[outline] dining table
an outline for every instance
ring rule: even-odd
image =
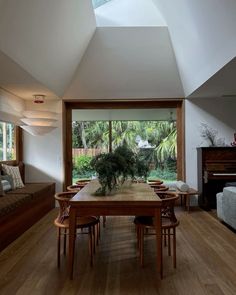
[[[156,250],[157,254],[156,258],[157,270],[158,275],[162,278],[163,274],[162,247],[161,218],[161,200],[151,187],[146,183],[133,183],[121,186],[120,188],[114,191],[110,195],[102,196],[97,196],[95,193],[100,186],[98,180],[92,180],[70,200],[69,227],[69,270],[70,278],[73,279],[74,258],[75,250],[76,228],[76,217],[79,216],[148,216],[154,216],[156,243]]]

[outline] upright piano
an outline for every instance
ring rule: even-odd
[[[208,210],[216,208],[216,195],[218,192],[222,192],[227,183],[235,182],[236,187],[236,147],[202,147],[197,149],[198,169],[198,180],[199,202],[199,206],[206,210]]]

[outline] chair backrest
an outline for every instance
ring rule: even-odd
[[[70,205],[69,203],[70,199],[77,193],[74,191],[67,191],[69,192],[64,192],[56,193],[55,196],[54,196],[57,201],[59,205],[59,214],[57,218],[58,221],[62,223],[64,220],[64,219],[69,217],[69,211]]]
[[[76,185],[82,189],[82,188],[88,184],[91,180],[85,180],[81,181],[82,180],[78,181],[77,180]]]
[[[151,187],[155,187],[155,186],[163,184],[163,181],[159,180],[149,180],[148,183]]]
[[[162,198],[162,217],[165,217],[169,219],[172,223],[176,223],[177,221],[177,219],[175,215],[175,209],[174,211],[175,205],[176,199],[177,201],[179,197],[178,195],[168,194],[163,195],[166,197]]]
[[[75,184],[76,185],[71,185],[67,186],[67,190],[70,191],[76,191],[77,192],[81,190],[83,188],[79,185]]]
[[[154,192],[158,193],[160,191],[166,191],[170,188],[168,186],[162,185],[154,185],[156,186],[151,186],[154,190]]]

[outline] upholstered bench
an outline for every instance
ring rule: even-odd
[[[52,209],[55,207],[54,195],[55,193],[55,183],[50,182],[46,183],[24,183],[24,187],[8,191],[4,195],[0,197],[0,251],[13,241],[36,222]],[[24,164],[20,162],[20,171],[22,176],[22,180],[24,180]],[[11,161],[9,164],[14,165],[12,166],[19,164],[15,161]]]

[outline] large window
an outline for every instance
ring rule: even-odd
[[[129,146],[135,149],[150,160],[150,172],[155,173],[160,177],[164,179],[185,179],[184,152],[184,135],[183,100],[174,100],[170,101],[116,101],[98,102],[94,101],[86,102],[64,102],[64,162],[65,188],[79,178],[94,176],[94,171],[90,170],[89,163],[91,157],[98,153],[114,150],[124,140],[129,143]]]
[[[125,143],[137,154],[139,158],[144,160],[148,164],[149,170],[148,176],[152,178],[157,177],[166,181],[171,181],[176,180],[177,174],[177,138],[176,121],[171,117],[165,120],[157,121],[148,121],[144,120],[134,121],[129,120],[103,121],[72,121],[72,137],[73,183],[80,179],[92,177],[95,173],[91,167],[90,163],[93,157],[101,153],[106,153],[110,149],[114,150],[119,146]],[[96,115],[95,110],[89,116]],[[132,111],[129,111],[129,116],[132,116]]]
[[[15,127],[13,124],[0,121],[0,160],[3,161],[8,160],[12,160],[16,159],[16,151],[15,146],[16,148],[15,137]]]

